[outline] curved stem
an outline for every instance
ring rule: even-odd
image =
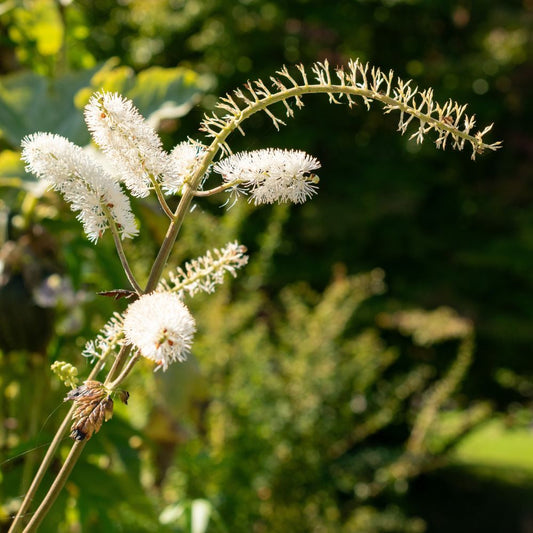
[[[69,410],[57,431],[49,447],[29,488],[10,528],[8,533],[15,533],[20,530],[23,518],[29,508],[37,490],[50,464],[59,445],[63,439],[64,434],[69,426],[75,406],[73,405]],[[90,380],[96,376],[103,366],[107,357],[110,354],[106,354],[100,358],[92,370],[87,379]]]
[[[388,110],[396,110],[419,119],[421,123],[430,124],[438,130],[444,131],[471,143],[479,151],[486,148],[496,150],[498,143],[487,145],[478,138],[460,130],[455,126],[422,111],[423,104],[416,107],[411,106],[390,95],[390,80],[388,89],[389,94],[377,90],[344,84],[323,83],[298,85],[288,88],[284,88],[275,93],[271,93],[261,98],[256,95],[254,101],[246,99],[247,105],[242,109],[236,106],[224,107],[233,115],[228,120],[215,118],[203,122],[203,129],[214,138],[206,151],[201,163],[184,187],[184,191],[166,235],[150,274],[145,291],[149,292],[155,289],[160,278],[173,246],[182,223],[193,197],[198,195],[198,188],[204,175],[211,164],[217,152],[223,147],[228,136],[236,130],[240,130],[241,124],[252,115],[261,111],[267,111],[271,118],[275,118],[267,109],[271,105],[308,94],[328,94],[333,102],[337,102],[334,95],[360,96],[368,106],[368,102],[375,100],[385,104]],[[275,127],[283,121],[275,119]]]
[[[110,227],[116,249],[123,268],[128,279],[132,287],[138,294],[142,294],[142,290],[140,286],[136,280],[127,260],[119,233],[118,232],[116,225],[111,216],[107,216],[110,221]]]
[[[169,207],[164,196],[160,186],[159,185],[155,180],[151,180],[153,184],[155,192],[162,209],[166,215],[171,219],[169,220],[173,220],[174,216],[174,214],[170,208]]]

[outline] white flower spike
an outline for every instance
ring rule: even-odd
[[[157,290],[177,293],[181,297],[184,293],[191,297],[200,292],[213,293],[217,285],[223,284],[226,272],[237,277],[237,270],[245,266],[249,257],[245,254],[246,248],[236,242],[232,242],[220,249],[216,248],[202,256],[186,263],[183,268],[179,267],[176,271],[169,273],[169,280],[161,280]]]
[[[126,340],[139,349],[141,355],[153,361],[166,371],[170,363],[177,361],[181,362],[185,361],[192,345],[193,336],[196,330],[195,321],[187,308],[176,294],[165,292],[156,292],[141,296],[138,300],[129,305],[124,316],[124,331]]]
[[[194,172],[200,163],[205,151],[205,146],[199,143],[190,141],[184,141],[175,146],[170,155],[175,169],[175,174],[169,178],[164,180],[162,184],[163,190],[170,194],[175,194],[179,192],[185,182]]]
[[[265,149],[249,152],[243,152],[235,154],[218,162],[214,167],[215,171],[221,175],[225,183],[235,183],[234,191],[238,190],[239,186],[249,191],[255,204],[270,204],[276,202],[285,202],[302,203],[315,194],[318,188],[318,177],[312,172],[321,166],[318,160],[302,151],[278,149]]]
[[[172,184],[177,178],[177,171],[169,154],[163,150],[161,140],[155,131],[145,120],[130,100],[118,94],[102,91],[93,95],[85,108],[85,120],[95,142],[109,158],[118,178],[123,181],[134,196],[144,197],[149,194],[154,182],[163,183],[168,179]]]
[[[35,133],[22,139],[22,158],[27,164],[26,169],[47,183],[54,189],[60,192],[70,204],[73,211],[79,211],[77,218],[81,221],[89,240],[96,242],[110,225],[109,217],[113,220],[122,238],[131,238],[139,233],[131,209],[129,200],[122,190],[119,184],[110,177],[103,168],[80,147],[72,143],[62,136],[48,133]]]

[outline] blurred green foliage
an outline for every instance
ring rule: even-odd
[[[27,486],[42,450],[25,451],[50,440],[63,409],[54,414],[66,391],[48,369],[58,358],[77,365],[82,379],[91,367],[80,355],[81,348],[120,303],[92,296],[98,290],[124,287],[125,280],[106,238],[95,248],[83,238],[78,224],[59,199],[37,189],[17,160],[20,138],[38,129],[60,133],[81,144],[89,141],[80,110],[93,90],[102,87],[123,92],[157,125],[168,147],[189,136],[197,138],[199,118],[218,96],[252,78],[268,78],[283,64],[327,59],[335,65],[357,56],[434,89],[438,98],[467,102],[483,124],[495,121],[494,140],[504,139],[504,149],[471,162],[466,154],[437,152],[430,146],[418,146],[394,133],[395,122],[376,111],[336,109],[316,96],[279,135],[261,116],[250,121],[244,138],[233,138],[233,150],[273,146],[304,149],[322,160],[320,198],[298,209],[256,210],[240,204],[221,217],[219,199],[201,204],[189,218],[172,261],[177,264],[237,237],[249,247],[253,259],[242,279],[212,296],[191,301],[200,329],[191,362],[155,376],[147,366],[130,378],[131,406],[117,408],[116,415],[87,446],[87,452],[44,525],[43,531],[74,531],[78,522],[84,531],[205,531],[422,531],[426,520],[429,531],[473,530],[459,501],[442,519],[441,478],[424,473],[442,464],[461,436],[489,414],[487,400],[506,412],[510,424],[528,425],[533,392],[531,385],[532,298],[533,222],[531,207],[531,63],[531,2],[359,0],[349,2],[234,0],[77,1],[7,0],[0,8],[0,139],[1,240],[15,243],[39,263],[39,252],[23,240],[39,226],[56,240],[56,275],[69,282],[57,291],[55,333],[44,354],[3,353],[1,363],[1,497],[0,523],[5,524]],[[433,308],[447,304],[473,321],[477,337],[476,360],[458,396],[455,390],[469,363],[469,347],[457,339],[434,345],[446,324],[426,313],[423,332],[436,331],[426,344],[410,342],[389,325],[409,334],[399,312],[412,307]],[[165,230],[154,204],[142,200],[135,207],[145,235],[126,248],[141,282]],[[377,265],[387,271],[388,296],[384,295]],[[518,531],[520,516],[506,521],[510,531]],[[493,510],[483,508],[488,532]]]
[[[350,112],[334,108],[318,96],[278,135],[262,116],[248,124],[246,138],[233,140],[233,150],[275,146],[301,148],[319,157],[322,163],[321,200],[291,213],[288,232],[274,264],[269,284],[278,289],[305,272],[314,286],[323,288],[332,262],[342,261],[353,271],[382,266],[398,303],[428,307],[446,304],[475,319],[482,357],[470,382],[473,394],[493,398],[503,409],[510,401],[531,401],[531,396],[500,386],[494,372],[507,367],[531,377],[531,359],[523,357],[532,344],[531,266],[533,259],[531,203],[531,101],[527,96],[531,81],[531,7],[526,0],[464,2],[449,0],[429,3],[417,1],[359,1],[328,3],[312,0],[273,2],[262,0],[130,1],[122,4],[103,0],[77,3],[66,9],[92,28],[82,45],[96,59],[116,56],[135,68],[183,65],[217,76],[216,96],[252,78],[267,78],[281,65],[327,58],[332,64],[342,64],[350,57],[359,57],[385,68],[394,68],[399,76],[412,76],[420,87],[433,87],[438,98],[467,102],[482,123],[495,122],[494,140],[504,139],[504,150],[472,162],[462,154],[437,152],[430,146],[418,146],[394,133],[390,118],[356,108]],[[195,138],[202,106],[187,116],[172,143],[189,135]],[[215,98],[207,94],[202,103],[209,108]]]

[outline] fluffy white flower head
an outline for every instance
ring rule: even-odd
[[[148,195],[154,181],[158,182],[175,179],[176,172],[169,154],[163,150],[161,140],[155,131],[145,120],[134,105],[132,101],[116,93],[102,91],[93,95],[85,109],[85,120],[95,142],[109,158],[119,179],[123,180],[126,186],[134,196],[143,197]]]
[[[302,151],[275,149],[265,149],[256,151],[238,153],[220,161],[215,165],[214,170],[221,175],[226,183],[236,182],[235,192],[240,185],[249,191],[255,204],[261,204],[279,202],[303,203],[317,191],[318,177],[312,172],[321,166],[318,160]]]
[[[186,179],[190,177],[199,165],[205,152],[205,146],[199,143],[190,141],[184,141],[175,146],[170,155],[175,169],[174,175],[162,180],[162,186],[164,191],[175,195],[182,187]]]
[[[66,201],[70,203],[72,210],[79,212],[77,218],[81,221],[90,240],[96,242],[108,227],[112,219],[123,239],[137,235],[138,231],[127,196],[123,192],[120,186],[95,159],[81,148],[61,136],[49,133],[35,133],[22,139],[22,158],[27,164],[26,169],[48,184],[54,189],[62,193]]]
[[[187,308],[176,294],[165,292],[155,292],[141,296],[137,301],[129,305],[124,316],[124,331],[126,340],[139,349],[141,355],[157,363],[163,370],[167,369],[169,364],[176,361],[185,361],[192,345],[193,336],[196,329],[195,321]]]

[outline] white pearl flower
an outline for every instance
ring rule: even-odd
[[[126,340],[139,349],[141,355],[157,363],[163,370],[167,369],[169,364],[175,361],[185,361],[192,345],[193,336],[196,330],[195,321],[187,308],[176,294],[165,292],[155,292],[141,296],[137,301],[129,305],[124,316],[124,331]]]
[[[148,195],[153,185],[153,181],[159,182],[176,179],[176,170],[169,154],[163,150],[161,140],[155,131],[145,120],[130,100],[118,94],[102,91],[93,95],[85,108],[85,120],[95,142],[109,158],[117,176],[126,186],[134,196],[143,197]]]

